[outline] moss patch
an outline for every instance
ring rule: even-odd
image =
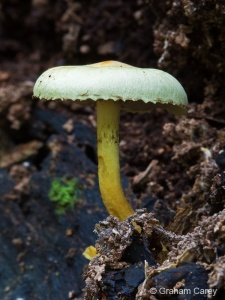
[[[64,213],[69,210],[72,210],[79,199],[81,190],[80,186],[79,186],[77,178],[67,179],[64,177],[60,178],[55,178],[51,183],[51,187],[48,195],[51,201],[55,203],[56,207],[56,212],[60,214]]]

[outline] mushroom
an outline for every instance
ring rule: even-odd
[[[156,107],[164,108],[171,113],[179,115],[186,113],[186,107],[188,102],[186,93],[180,83],[171,75],[161,70],[145,68],[138,68],[130,65],[115,61],[105,61],[99,63],[82,66],[61,66],[49,69],[42,74],[37,80],[34,87],[34,97],[47,100],[69,100],[78,101],[82,104],[94,104],[96,101],[97,111],[97,137],[98,159],[98,171],[99,185],[102,198],[108,213],[123,220],[135,212],[126,198],[123,191],[120,178],[119,149],[119,127],[120,109],[132,112],[143,112],[150,111]]]

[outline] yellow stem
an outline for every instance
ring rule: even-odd
[[[98,152],[98,173],[100,190],[103,201],[108,212],[112,215],[118,217],[121,221],[125,219],[129,216],[134,213],[134,211],[127,200],[123,192],[121,184],[120,175],[119,152],[119,129],[120,107],[120,102],[111,100],[107,101],[101,100],[97,100],[97,130]]]

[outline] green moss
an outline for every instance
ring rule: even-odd
[[[66,212],[68,210],[72,210],[74,207],[75,203],[79,200],[80,192],[81,190],[79,186],[77,178],[67,179],[64,177],[61,178],[55,178],[51,183],[51,187],[48,195],[51,201],[55,203],[56,207],[56,212],[61,214]]]

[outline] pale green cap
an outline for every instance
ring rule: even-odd
[[[47,100],[70,100],[79,101],[83,104],[88,104],[93,103],[98,100],[108,100],[121,101],[121,109],[132,112],[144,112],[149,111],[156,107],[162,107],[174,114],[182,115],[186,113],[186,107],[188,103],[187,96],[181,84],[171,75],[163,71],[156,69],[134,67],[126,64],[114,61],[107,61],[99,63],[81,66],[63,66],[51,68],[43,73],[37,80],[34,87],[34,97]]]

